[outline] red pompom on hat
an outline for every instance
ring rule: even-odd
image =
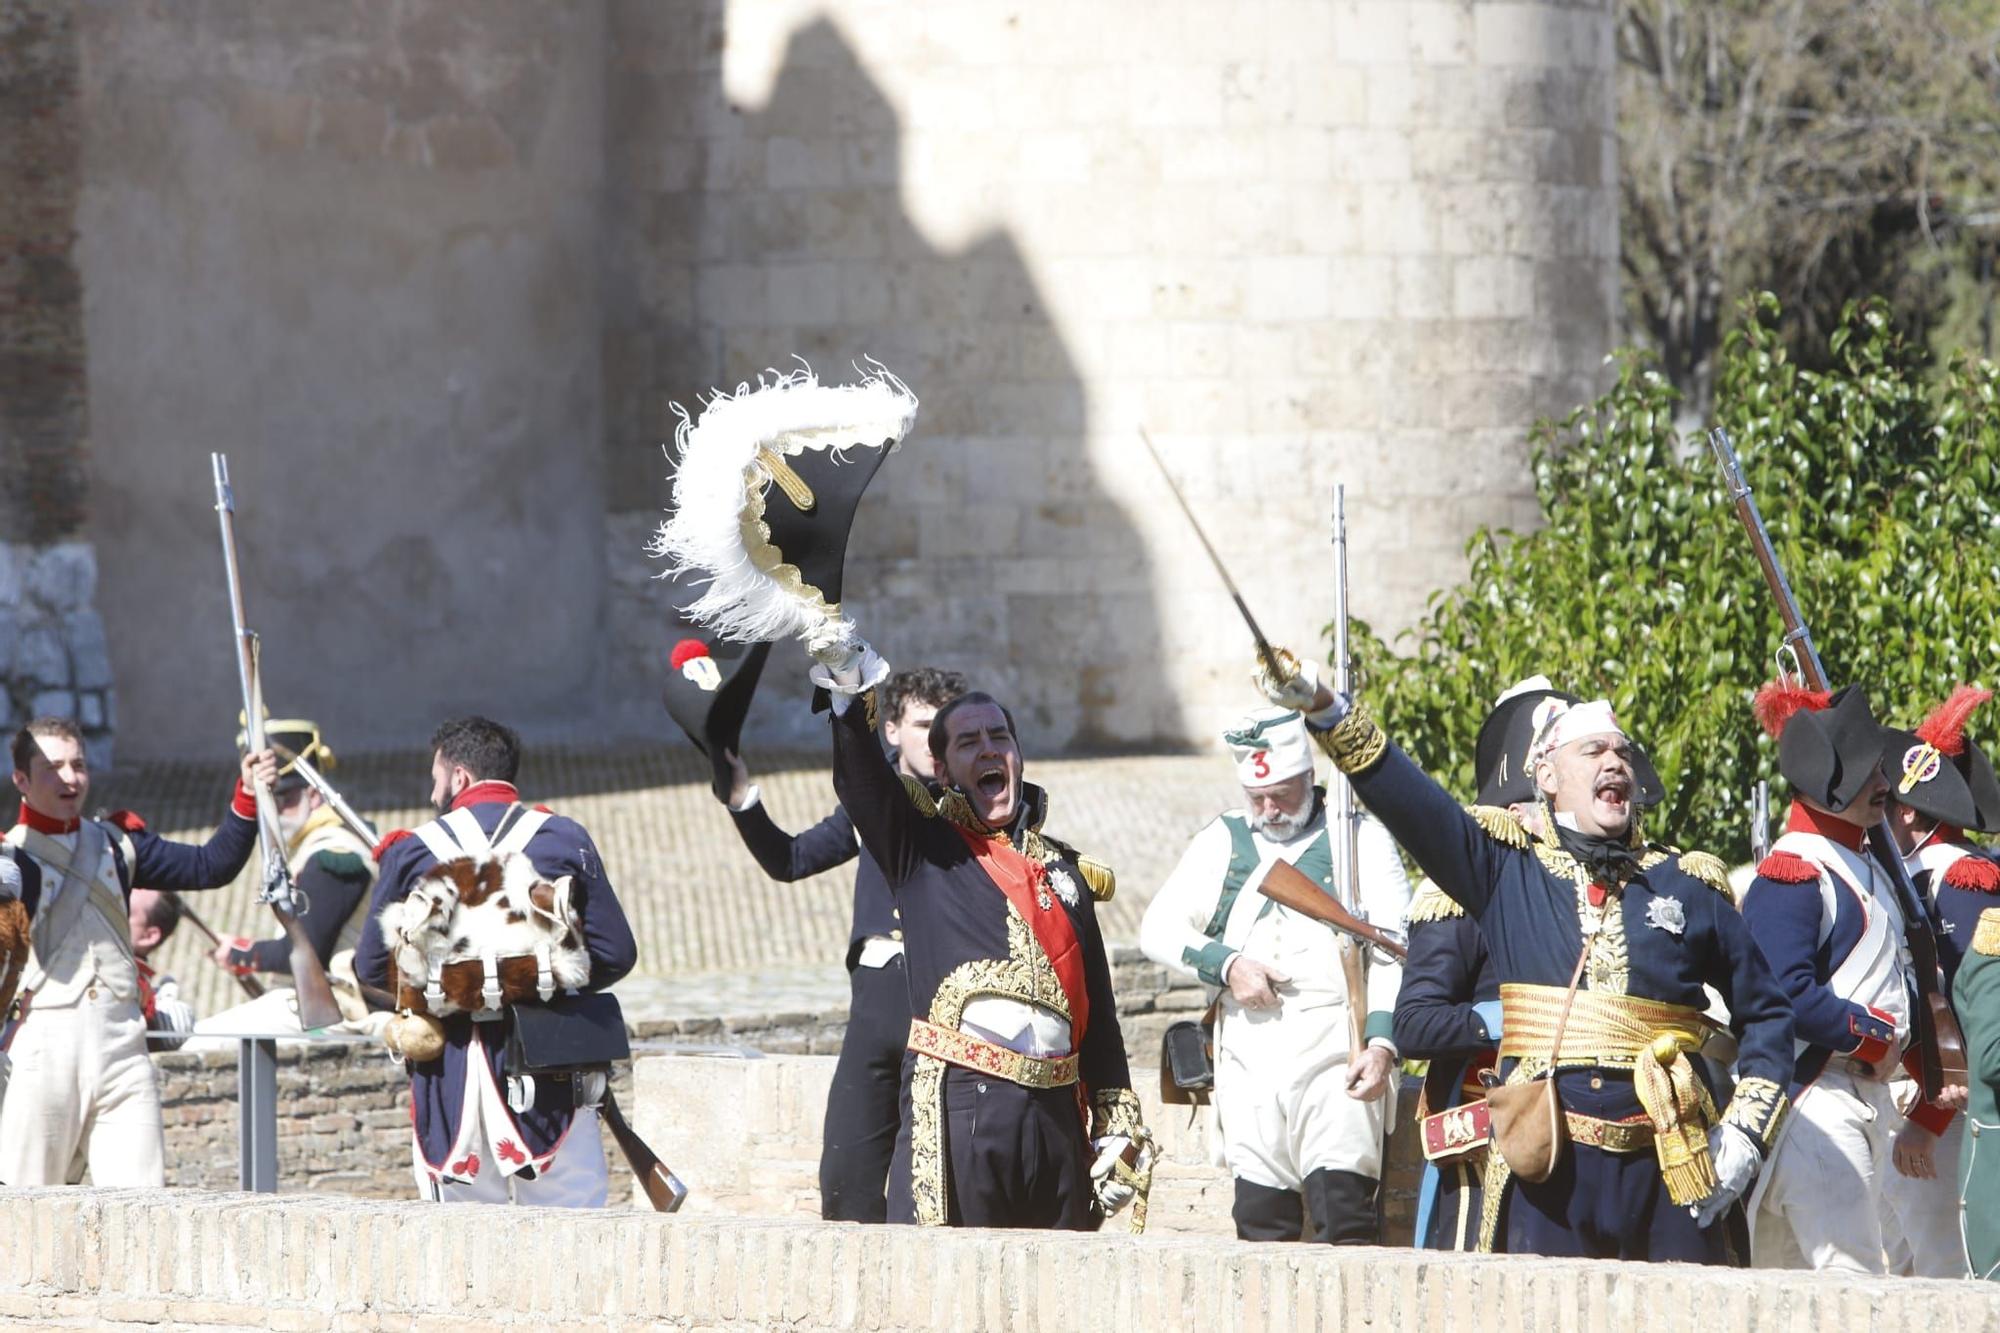
[[[1817,691],[1779,681],[1764,684],[1757,692],[1753,701],[1753,709],[1758,721],[1772,738],[1779,737],[1788,721],[1800,711],[1821,711],[1828,707],[1833,697],[1831,691]]]
[[[701,639],[687,638],[678,642],[672,651],[670,662],[673,669],[678,672],[685,663],[696,658],[711,656],[709,647]]]
[[[1976,686],[1963,684],[1956,687],[1948,699],[1930,714],[1914,731],[1917,737],[1944,755],[1957,756],[1965,751],[1965,726],[1973,710],[1993,696],[1991,691]]]

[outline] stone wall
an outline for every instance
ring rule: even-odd
[[[76,213],[83,177],[79,55],[74,6],[57,0],[24,0],[0,8],[0,176],[0,735],[35,715],[73,716],[82,724],[93,763],[108,764],[116,718],[104,625],[95,608],[96,570],[93,548],[79,538],[88,513],[90,447],[84,302],[75,251]]]
[[[891,661],[961,666],[1014,705],[1031,750],[1212,741],[1242,704],[1251,643],[1138,440],[1147,428],[1272,635],[1309,646],[1327,619],[1331,484],[1348,484],[1354,610],[1384,631],[1411,623],[1428,593],[1464,572],[1463,542],[1477,524],[1523,527],[1536,516],[1525,470],[1527,425],[1592,397],[1613,332],[1616,259],[1611,6],[1603,0],[1359,0],[971,3],[928,7],[920,23],[873,0],[612,0],[608,121],[622,129],[607,164],[609,262],[628,278],[606,297],[606,410],[615,506],[656,517],[671,408],[803,355],[830,379],[871,355],[908,380],[923,401],[914,436],[875,480],[850,551],[846,604]],[[656,588],[615,591],[621,626],[613,695],[651,710],[669,637]],[[751,731],[764,741],[804,737],[803,672],[779,654]],[[644,564],[630,529],[614,534],[613,566]]]
[[[0,1322],[24,1328],[73,1323],[108,1329],[256,1326],[280,1329],[739,1328],[1103,1330],[1107,1333],[1278,1329],[1429,1333],[1442,1329],[1547,1330],[1551,1333],[1763,1333],[1767,1330],[1931,1328],[1980,1333],[2000,1328],[2000,1306],[1987,1284],[1599,1262],[1247,1244],[1226,1239],[965,1231],[622,1213],[567,1215],[527,1208],[471,1210],[417,1204],[173,1192],[12,1191],[0,1197]]]
[[[1524,427],[1589,395],[1611,336],[1616,265],[1609,0],[1257,0],[1256,4],[973,0],[909,14],[875,0],[420,0],[406,5],[62,5],[30,0],[0,20],[15,133],[0,150],[0,239],[0,290],[29,293],[30,318],[0,298],[0,377],[0,442],[48,542],[93,541],[128,754],[223,754],[235,712],[205,454],[232,456],[251,622],[264,633],[271,706],[323,719],[353,749],[405,744],[448,711],[495,711],[539,734],[663,734],[655,699],[671,599],[647,579],[642,537],[666,504],[671,407],[804,354],[831,378],[862,355],[879,356],[923,397],[918,432],[866,502],[854,547],[850,603],[891,660],[965,666],[1014,702],[1035,750],[1203,743],[1239,704],[1248,645],[1136,439],[1148,427],[1274,635],[1308,644],[1322,625],[1329,484],[1350,485],[1356,611],[1393,630],[1460,570],[1472,527],[1529,520]],[[797,661],[775,670],[751,731],[762,744],[807,733]]]
[[[601,679],[603,464],[599,348],[604,9],[596,0],[270,5],[258,0],[194,5],[79,5],[83,188],[76,219],[90,357],[90,522],[130,754],[226,758],[238,711],[208,453],[230,456],[249,623],[264,634],[267,700],[276,715],[318,717],[345,748],[417,744],[444,715],[480,710],[545,730],[589,713]]]

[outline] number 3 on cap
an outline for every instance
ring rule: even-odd
[[[1270,772],[1269,751],[1259,751],[1252,756],[1253,768],[1253,775],[1259,779],[1267,778]]]

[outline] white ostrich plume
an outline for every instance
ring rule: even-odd
[[[705,402],[698,421],[676,403],[678,460],[673,509],[648,546],[649,554],[671,562],[663,577],[687,575],[707,580],[704,592],[684,613],[727,641],[764,642],[825,632],[830,612],[817,590],[801,583],[794,568],[780,564],[754,519],[773,480],[760,456],[796,457],[809,450],[831,452],[838,463],[853,447],[897,447],[913,426],[919,402],[907,387],[875,361],[857,367],[862,380],[849,385],[822,385],[802,358],[795,372],[766,371],[755,384],[740,384],[733,395],[717,389]]]

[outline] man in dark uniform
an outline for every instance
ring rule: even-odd
[[[913,1013],[904,1068],[905,1106],[889,1183],[889,1220],[922,1224],[1086,1229],[1138,1198],[1150,1170],[1150,1142],[1133,1093],[1094,904],[1112,888],[1109,871],[1041,832],[1047,797],[1021,780],[1021,757],[1010,714],[988,695],[965,694],[939,711],[929,732],[942,796],[900,776],[883,754],[876,728],[876,692],[889,670],[843,622],[829,622],[825,640],[813,643],[814,680],[832,696],[836,792],[895,897],[901,916]]]
[[[1947,995],[1984,910],[2000,904],[2000,866],[1969,844],[1965,831],[2000,831],[2000,785],[1989,759],[1965,731],[1972,712],[1991,697],[1989,691],[1962,685],[1911,732],[1891,728],[1881,764],[1891,795],[1890,819],[1915,889],[1933,905],[1938,919],[1938,952]],[[1914,1082],[1903,1078],[1891,1088],[1906,1117],[1891,1146],[1894,1170],[1883,1175],[1884,1235],[1891,1274],[1957,1278],[1966,1272],[1959,1222],[1959,1178],[1966,1122],[1949,1107],[1921,1100]]]
[[[1550,809],[1548,832],[1534,837],[1504,811],[1460,807],[1387,738],[1362,707],[1324,687],[1309,667],[1263,685],[1274,703],[1305,708],[1336,764],[1349,774],[1359,798],[1480,926],[1501,985],[1504,1020],[1499,1067],[1509,1083],[1521,1085],[1553,1065],[1569,1138],[1542,1182],[1514,1177],[1496,1151],[1482,1222],[1482,1244],[1489,1248],[1504,1213],[1505,1247],[1511,1253],[1723,1263],[1730,1259],[1726,1219],[1775,1141],[1783,1112],[1790,1046],[1789,1009],[1730,900],[1719,860],[1644,842],[1637,833],[1635,751],[1606,700],[1559,708],[1545,719],[1531,757],[1539,796]],[[1740,1082],[1725,1109],[1716,1110],[1702,1063],[1690,1059],[1710,1035],[1704,983],[1722,993],[1738,1038]]]
[[[513,1019],[503,1010],[443,1019],[444,1050],[432,1061],[410,1060],[414,1171],[422,1197],[440,1201],[509,1202],[599,1208],[607,1199],[608,1177],[595,1104],[579,1104],[586,1080],[536,1078],[531,1097],[501,1094],[510,1082],[502,1062]],[[569,876],[572,904],[590,962],[589,991],[605,990],[628,973],[636,963],[636,944],[596,847],[582,826],[541,806],[527,808],[513,784],[520,758],[520,741],[511,729],[477,716],[445,722],[432,736],[432,801],[441,818],[416,830],[397,830],[384,838],[376,853],[382,870],[354,964],[364,984],[395,990],[380,918],[383,907],[406,898],[421,877],[446,859],[438,850],[468,855],[517,848],[550,883]]]
[[[298,918],[323,967],[330,965],[337,950],[355,947],[377,871],[368,842],[344,823],[299,770],[297,760],[302,757],[323,775],[334,769],[334,758],[315,723],[303,720],[274,720],[266,723],[266,739],[282,756],[274,792],[280,827],[286,838],[288,868],[303,902]],[[257,941],[235,936],[225,937],[211,953],[216,962],[236,975],[260,973],[290,976],[290,941],[282,935]]]
[[[1420,1249],[1470,1250],[1476,1245],[1490,1135],[1485,1126],[1479,1072],[1494,1067],[1503,1026],[1498,980],[1477,925],[1451,895],[1427,880],[1412,900],[1407,932],[1409,950],[1394,1013],[1394,1036],[1405,1058],[1430,1061],[1417,1114],[1426,1163],[1420,1183],[1415,1242]],[[1521,682],[1502,696],[1481,726],[1475,748],[1476,804],[1506,810],[1532,835],[1542,834],[1541,810],[1525,760],[1534,737],[1536,706],[1548,698],[1577,703],[1540,676]]]
[[[825,1111],[820,1173],[823,1219],[877,1223],[887,1220],[886,1184],[900,1119],[901,1075],[911,1015],[902,936],[893,895],[872,856],[859,845],[853,822],[842,807],[795,837],[773,822],[744,764],[733,750],[724,750],[733,778],[725,799],[740,836],[767,875],[788,884],[857,859],[851,932],[845,963],[850,975],[850,1009]],[[928,667],[893,673],[882,687],[883,736],[901,777],[929,784],[936,770],[927,735],[936,710],[967,690],[961,674]]]
[[[1958,1179],[1964,1251],[1969,1275],[1990,1281],[2000,1277],[2000,1095],[2000,985],[2000,906],[1982,911],[1970,936],[1952,984],[1952,1000],[1963,1029],[1969,1065],[1966,1146]]]

